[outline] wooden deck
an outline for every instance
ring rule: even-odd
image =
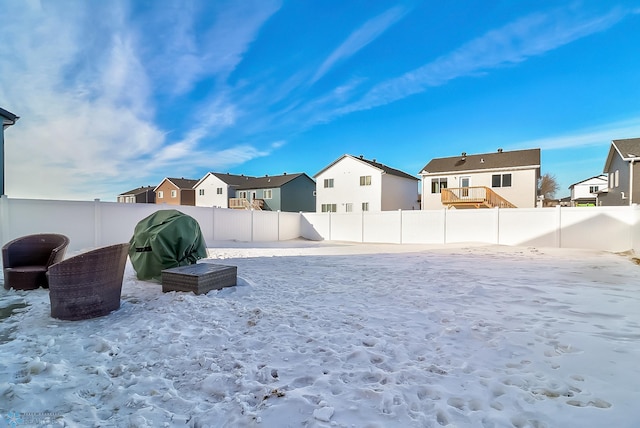
[[[476,187],[450,188],[441,189],[441,203],[449,208],[454,207],[458,209],[481,208],[515,208],[517,207],[499,195],[490,188],[482,186]]]
[[[233,209],[256,210],[262,210],[264,206],[264,200],[260,199],[254,199],[252,202],[245,198],[229,198],[229,208]]]

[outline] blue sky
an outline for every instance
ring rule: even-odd
[[[568,196],[568,185],[601,173],[612,139],[640,137],[640,1],[373,1],[369,0],[279,1],[171,1],[167,0],[53,1],[0,0],[0,106],[22,118],[5,132],[6,194],[15,198],[95,199],[114,200],[117,194],[142,185],[157,185],[166,176],[200,179],[209,171],[256,175],[304,172],[312,176],[345,153],[363,156],[416,175],[432,158],[527,148],[542,148],[542,172],[555,175],[562,189],[556,196]]]

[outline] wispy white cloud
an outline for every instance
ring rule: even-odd
[[[612,140],[630,138],[637,138],[640,133],[640,116],[635,118],[604,124],[598,126],[585,129],[577,130],[574,133],[551,137],[518,142],[507,146],[508,149],[539,148],[543,150],[557,150],[586,147],[595,146],[607,146]]]
[[[343,43],[327,57],[315,74],[311,81],[313,83],[319,80],[337,64],[347,59],[359,51],[377,38],[398,21],[409,11],[405,8],[400,6],[396,6],[369,20],[364,24],[349,35]]]
[[[568,9],[559,9],[549,13],[536,13],[515,21],[495,30],[491,30],[482,36],[465,44],[456,50],[401,76],[376,85],[359,100],[339,109],[336,113],[340,115],[355,111],[364,110],[387,104],[424,91],[430,87],[439,86],[457,78],[474,75],[493,69],[522,62],[532,57],[540,55],[592,34],[608,29],[625,17],[627,13],[620,9],[615,9],[604,15],[587,17],[581,16]]]
[[[17,124],[6,131],[6,192],[13,197],[55,197],[73,199],[113,199],[118,192],[140,184],[153,184],[154,177],[168,175],[167,169],[185,176],[197,168],[229,167],[270,153],[242,142],[237,148],[223,143],[207,148],[202,145],[203,140],[212,138],[235,123],[238,112],[236,105],[225,98],[224,80],[235,68],[262,25],[279,7],[279,2],[231,3],[228,10],[219,2],[213,14],[217,21],[203,38],[195,37],[196,21],[203,19],[200,12],[187,5],[172,11],[185,10],[177,19],[178,34],[173,49],[185,48],[185,55],[174,56],[148,50],[149,38],[158,37],[158,31],[148,32],[146,17],[134,16],[136,3],[115,0],[107,5],[95,2],[65,5],[35,2],[18,2],[7,4],[0,18],[0,39],[13,41],[0,51],[0,99],[4,107],[22,117]],[[201,101],[182,136],[173,134],[170,123],[156,122],[158,94],[178,94],[169,83],[174,78],[183,93],[204,77],[221,79],[221,95]],[[165,28],[165,34],[171,34],[171,28]]]

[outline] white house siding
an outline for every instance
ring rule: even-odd
[[[596,192],[604,190],[607,188],[607,179],[606,175],[601,177],[594,177],[575,184],[571,188],[571,201],[582,200],[597,200],[597,193],[591,193],[591,189],[595,188]]]
[[[413,180],[390,174],[382,174],[382,211],[387,211],[400,209],[409,210],[419,209],[418,201],[418,180]]]
[[[316,176],[316,211],[321,213],[323,204],[336,204],[337,212],[346,212],[347,204],[352,204],[352,212],[362,212],[362,202],[368,202],[370,211],[382,211],[381,201],[382,183],[380,170],[350,157],[344,157],[329,168]],[[360,186],[360,176],[371,176],[371,185]],[[334,188],[324,188],[324,179],[334,179]]]
[[[429,175],[423,176],[422,187],[422,193],[423,209],[439,209],[443,208],[440,193],[431,193],[431,183],[433,178],[447,178],[447,188],[457,188],[462,187],[459,180],[463,177],[470,177],[469,187],[476,187],[481,186],[490,188],[496,193],[519,208],[534,208],[536,204],[537,186],[537,178],[535,169],[524,169],[520,170],[512,169],[503,169],[499,170],[495,170],[476,172],[471,171],[453,174]],[[497,174],[511,174],[511,187],[492,187],[492,176]]]
[[[213,174],[209,174],[206,178],[199,183],[195,188],[196,206],[228,208],[228,185]],[[222,194],[217,193],[217,188],[222,188]],[[200,195],[200,190],[204,190],[204,195]]]

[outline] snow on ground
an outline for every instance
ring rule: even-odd
[[[0,366],[0,427],[33,424],[78,427],[496,427],[636,427],[640,425],[640,294],[639,267],[626,257],[602,252],[470,245],[453,247],[441,246],[380,245],[293,241],[267,244],[222,242],[209,250],[210,258],[201,262],[238,266],[239,286],[199,296],[189,293],[162,293],[160,283],[138,281],[130,264],[126,269],[120,310],[99,319],[72,322],[51,319],[47,289],[0,292]]]

